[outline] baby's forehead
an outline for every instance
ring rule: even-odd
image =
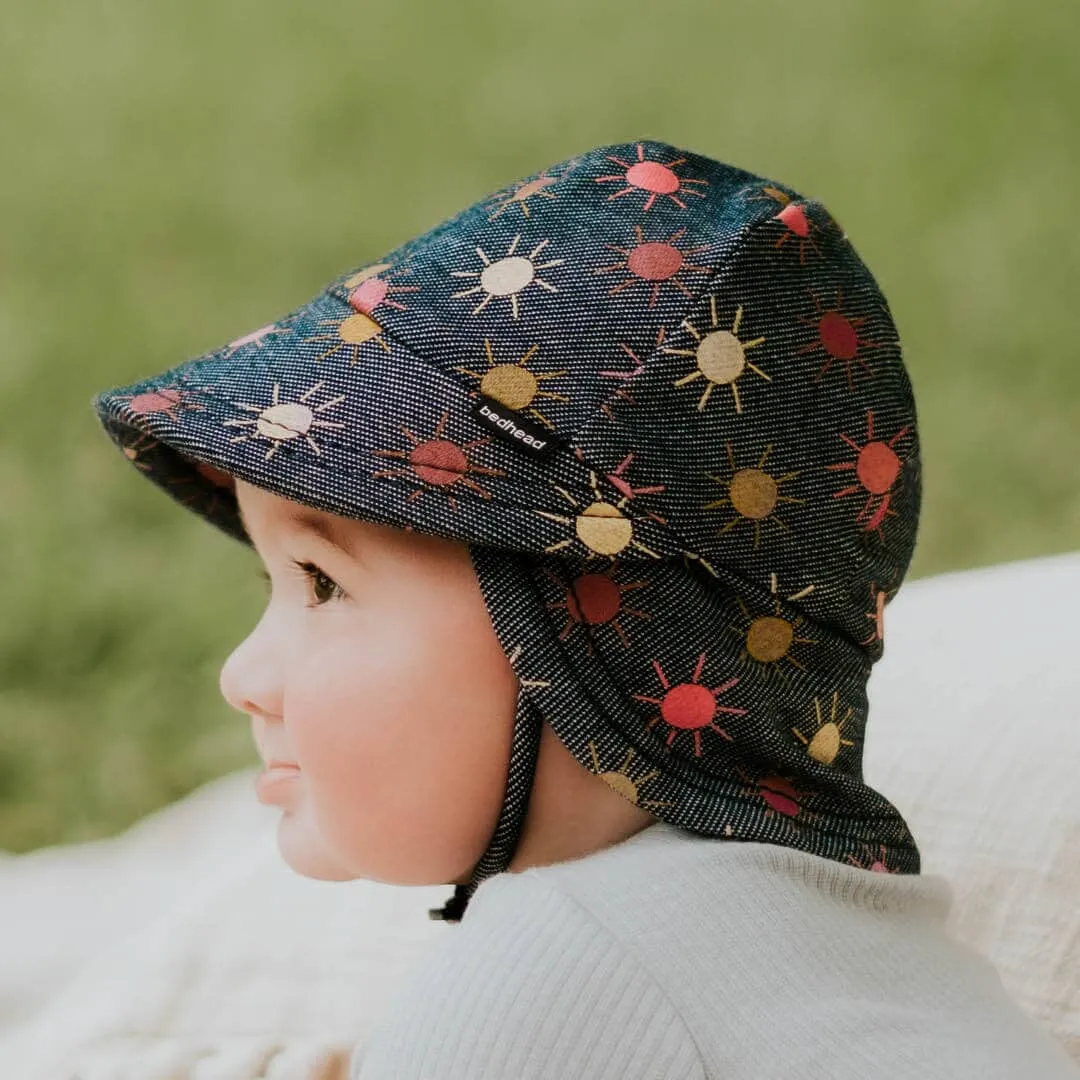
[[[276,533],[286,534],[300,531],[317,536],[350,558],[361,561],[376,548],[408,542],[412,534],[405,531],[377,524],[367,520],[343,516],[296,501],[238,478],[229,476],[230,486],[236,496],[238,514],[242,525],[250,538],[268,539]]]

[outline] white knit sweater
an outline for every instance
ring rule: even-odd
[[[881,874],[779,846],[702,838],[658,822],[623,843],[577,860],[491,877],[478,888],[459,926],[452,927],[407,985],[378,1035],[352,1055],[350,1080],[1079,1080],[1080,1066],[1008,997],[992,964],[945,934],[952,891],[942,876]]]

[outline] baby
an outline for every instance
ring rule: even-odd
[[[884,609],[901,585],[914,551],[922,488],[915,406],[892,315],[874,279],[825,207],[782,184],[659,142],[599,147],[514,183],[328,287],[306,305],[212,353],[94,399],[104,428],[133,464],[180,502],[258,552],[273,588],[262,618],[220,672],[224,698],[248,717],[266,770],[256,782],[260,800],[282,806],[278,843],[289,866],[312,878],[456,887],[436,917],[458,924],[408,986],[377,1038],[353,1053],[352,1080],[935,1080],[1080,1077],[1065,1052],[1010,1000],[991,964],[945,934],[952,893],[942,877],[921,874],[918,846],[898,809],[861,778],[869,674],[884,649]]]

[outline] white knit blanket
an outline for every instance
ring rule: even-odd
[[[254,801],[252,768],[217,779],[109,840],[47,848],[23,856],[0,855],[0,1078],[20,1080],[344,1080],[349,1055],[380,1023],[409,974],[448,927],[425,914],[448,897],[452,887],[404,888],[369,882],[329,883],[298,877],[282,861],[276,847],[277,810]],[[957,895],[950,930],[993,960],[1016,1001],[1080,1059],[1080,789],[1079,552],[915,581],[904,587],[886,612],[886,653],[872,676],[865,777],[901,808],[921,845],[925,870],[948,876]]]

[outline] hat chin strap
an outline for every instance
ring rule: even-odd
[[[475,891],[484,880],[506,870],[511,863],[523,830],[535,777],[543,718],[536,706],[523,687],[519,686],[512,739],[506,790],[498,819],[488,847],[472,871],[468,884],[457,884],[453,895],[441,908],[428,909],[429,919],[460,922]]]

